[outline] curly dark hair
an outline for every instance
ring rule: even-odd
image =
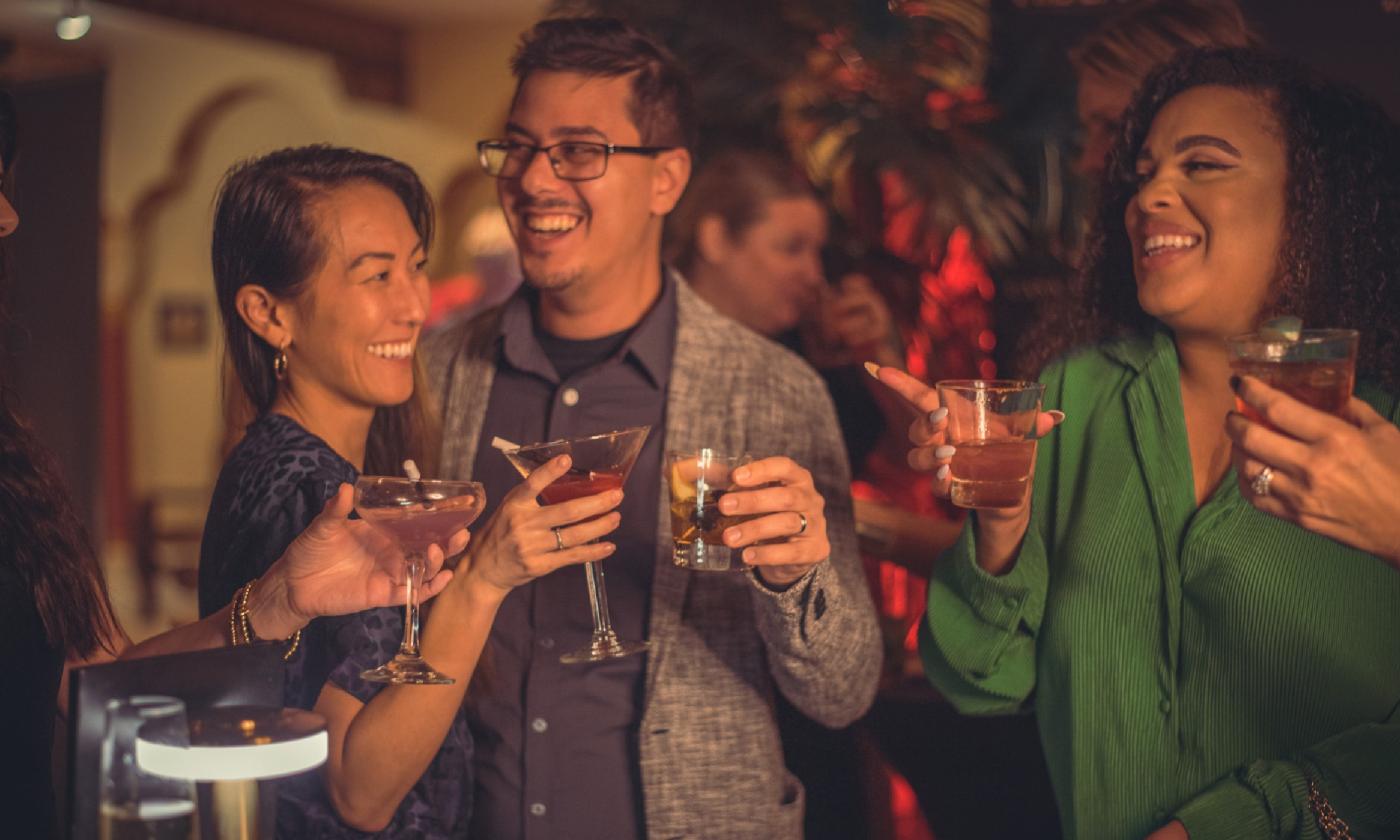
[[[1392,389],[1400,388],[1400,151],[1400,128],[1374,103],[1353,90],[1325,81],[1295,62],[1246,48],[1190,50],[1150,75],[1124,116],[1121,132],[1110,154],[1078,294],[1081,307],[1058,333],[1056,352],[1122,334],[1152,330],[1158,323],[1139,307],[1133,276],[1131,246],[1124,222],[1125,209],[1137,192],[1136,158],[1156,115],[1169,100],[1190,88],[1217,84],[1257,94],[1276,117],[1285,147],[1287,170],[1284,241],[1275,286],[1259,321],[1284,313],[1298,314],[1312,325],[1360,330],[1358,375]]]
[[[87,658],[102,649],[115,653],[123,636],[114,615],[102,571],[55,459],[14,406],[14,399],[3,373],[12,367],[8,354],[0,354],[0,561],[11,565],[31,593],[49,645],[68,659]],[[9,195],[18,148],[18,130],[15,107],[8,93],[0,90],[0,159],[5,173],[0,188]],[[0,259],[0,301],[4,300],[4,268]],[[0,329],[8,325],[8,314],[0,307]]]

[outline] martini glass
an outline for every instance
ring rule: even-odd
[[[540,495],[546,504],[556,504],[622,487],[645,442],[651,426],[640,426],[587,437],[565,439],[504,450],[505,455],[523,477],[559,455],[569,454],[573,461],[569,471],[544,489]],[[596,562],[586,562],[585,573],[594,626],[590,642],[586,647],[561,655],[560,662],[567,664],[589,663],[636,654],[648,649],[647,641],[620,641],[611,624],[602,567]]]
[[[399,477],[361,476],[355,484],[355,509],[360,517],[398,543],[404,554],[407,589],[403,640],[395,658],[379,667],[362,672],[361,677],[369,681],[392,684],[451,684],[455,680],[438,672],[422,659],[419,649],[419,600],[426,554],[431,544],[446,545],[451,535],[473,522],[483,509],[486,499],[483,485],[474,482],[425,480],[419,481]]]

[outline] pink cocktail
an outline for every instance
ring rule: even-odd
[[[486,497],[483,486],[474,482],[421,480],[380,476],[362,476],[355,485],[355,507],[358,515],[397,543],[405,554],[406,599],[404,636],[398,652],[390,662],[362,672],[362,679],[393,684],[451,684],[454,679],[438,672],[422,659],[419,649],[419,604],[424,564],[428,550],[435,544],[445,547],[452,534],[472,523],[484,508]]]

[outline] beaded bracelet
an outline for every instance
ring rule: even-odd
[[[230,640],[232,646],[250,645],[260,640],[252,628],[248,606],[249,597],[256,580],[244,584],[235,592],[230,614]],[[284,660],[289,660],[298,648],[301,635],[300,629],[287,639],[291,644],[283,656]]]

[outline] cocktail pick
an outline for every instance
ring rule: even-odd
[[[504,452],[517,450],[521,448],[519,444],[514,443],[498,436],[494,436],[490,443],[492,447]]]
[[[414,483],[414,489],[423,505],[425,510],[431,510],[433,506],[432,502],[428,497],[422,481],[421,473],[416,465],[415,461],[411,459],[406,459],[402,464],[405,475]]]

